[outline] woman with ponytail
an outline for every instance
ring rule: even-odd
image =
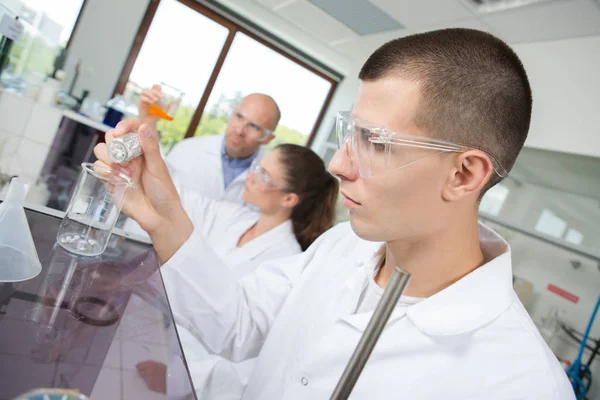
[[[305,147],[288,144],[284,144],[277,147],[284,171],[287,187],[290,192],[298,194],[299,198],[298,204],[291,210],[291,219],[295,236],[302,249],[306,250],[315,239],[332,226],[335,215],[335,209],[339,188],[338,180],[327,172],[323,161],[311,150]]]
[[[328,171],[322,160],[311,149],[287,143],[276,147],[262,159],[256,159],[249,170],[243,197],[245,205],[208,199],[174,183],[160,154],[157,142],[143,125],[138,130],[144,154],[125,166],[112,164],[106,152],[105,144],[96,145],[95,153],[99,161],[130,175],[136,186],[129,191],[122,211],[135,220],[149,233],[163,270],[175,263],[193,263],[198,269],[218,265],[228,273],[232,282],[255,270],[260,264],[273,259],[297,254],[307,249],[314,240],[333,225],[339,183]],[[239,364],[209,354],[199,340],[183,326],[177,325],[178,333],[198,398],[240,398],[255,363],[252,359]],[[150,360],[138,364],[138,371],[150,388],[182,387],[174,383],[170,384],[166,379],[185,379],[186,371],[173,371],[171,367]],[[107,142],[131,130],[126,121],[107,133]],[[185,304],[179,308],[172,306],[174,316],[193,312]],[[195,294],[177,289],[177,297],[189,296],[191,302]],[[187,396],[187,393],[168,393],[174,397]],[[168,296],[172,296],[170,285],[165,281]],[[165,221],[166,209],[171,216]]]

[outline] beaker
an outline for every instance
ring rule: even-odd
[[[89,398],[81,393],[77,389],[57,388],[44,388],[40,389],[36,389],[20,395],[13,400],[43,400],[48,399],[55,400],[53,399],[68,400],[89,400]]]
[[[172,121],[175,117],[178,108],[183,98],[184,92],[172,86],[162,83],[161,82],[160,87],[162,94],[161,99],[156,103],[150,104],[148,111],[149,114],[168,121]]]
[[[65,249],[73,253],[85,256],[96,256],[105,251],[114,226],[121,210],[127,190],[134,185],[129,177],[119,172],[105,166],[101,166],[90,163],[82,163],[82,169],[57,235],[57,242]]]

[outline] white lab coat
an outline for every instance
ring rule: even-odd
[[[301,253],[301,248],[295,237],[290,219],[240,247],[236,247],[239,239],[258,219],[258,213],[243,205],[225,201],[217,201],[201,196],[195,192],[178,187],[182,204],[194,225],[194,234],[192,242],[193,252],[198,259],[212,262],[211,266],[216,266],[233,281],[253,271],[257,266],[266,261]],[[221,396],[226,388],[228,398],[239,397],[252,371],[255,362],[251,359],[240,363],[234,363],[211,354],[204,348],[201,342],[184,327],[178,326],[178,333],[195,389],[205,394],[207,398],[216,398],[211,394],[218,391]],[[167,387],[170,398],[185,398],[188,393],[176,393],[168,389],[187,386],[175,383],[175,380],[185,379],[185,372],[172,366],[182,366],[181,361],[169,365]],[[166,286],[168,298],[176,297],[181,288]],[[172,311],[177,312],[181,304],[171,304]],[[227,382],[225,387],[220,386],[220,382]],[[188,282],[193,286],[200,282]]]
[[[223,134],[189,138],[177,143],[165,158],[172,176],[175,181],[182,184],[187,189],[194,190],[206,197],[221,200],[226,200],[239,203],[243,202],[242,198],[247,172],[244,172],[234,179],[226,189],[224,185],[223,171],[221,155],[221,148],[224,138]]]
[[[360,294],[374,272],[376,244],[363,241],[354,234],[347,222],[326,232],[303,254],[266,263],[239,282],[232,282],[216,268],[195,257],[191,239],[171,258],[162,272],[168,287],[179,291],[169,299],[178,322],[200,338],[212,351],[235,360],[258,356],[257,362],[242,399],[324,399],[329,398],[373,312],[355,313]],[[566,376],[513,291],[510,248],[504,240],[488,228],[480,225],[480,243],[487,263],[444,290],[411,306],[396,308],[352,393],[351,399],[483,399],[572,400],[574,396]]]

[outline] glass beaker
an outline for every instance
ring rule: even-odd
[[[43,388],[41,389],[37,389],[20,395],[13,400],[17,400],[84,400],[89,400],[88,397],[80,393],[75,389],[53,388]]]
[[[178,108],[183,98],[184,92],[174,87],[161,82],[160,87],[162,95],[161,99],[156,103],[150,104],[148,111],[149,114],[168,121],[172,121],[175,117]]]
[[[134,185],[129,177],[119,172],[104,166],[100,166],[90,163],[82,163],[82,169],[57,235],[57,242],[64,248],[73,253],[86,256],[95,256],[101,254],[106,248],[116,221],[120,213],[127,190]]]

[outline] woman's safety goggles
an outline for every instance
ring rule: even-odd
[[[261,157],[257,157],[253,160],[248,172],[248,173],[254,176],[256,182],[262,190],[273,189],[284,190],[281,186],[276,183],[266,170],[260,165]]]
[[[349,157],[352,161],[358,164],[359,173],[362,178],[369,178],[387,171],[402,169],[426,158],[437,154],[451,152],[463,152],[469,150],[478,150],[484,152],[491,161],[495,171],[502,178],[506,176],[507,172],[501,165],[496,158],[486,151],[441,140],[419,137],[388,131],[385,127],[369,123],[352,116],[350,112],[341,112],[337,114],[336,129],[340,149],[345,147]]]

